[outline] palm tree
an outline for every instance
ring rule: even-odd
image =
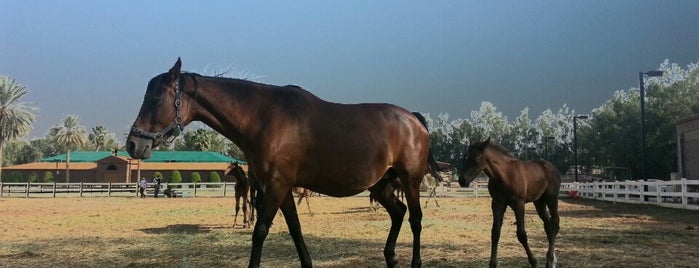
[[[79,125],[78,115],[67,115],[63,120],[62,125],[57,125],[52,128],[56,133],[56,142],[66,148],[66,183],[70,182],[69,181],[69,176],[70,154],[71,149],[76,148],[76,149],[85,144],[87,139],[86,131],[83,126]]]
[[[107,130],[104,126],[99,125],[91,129],[91,133],[88,136],[89,141],[95,146],[95,151],[98,151],[108,145],[114,144],[115,142],[113,137],[114,135]]]
[[[20,101],[20,99],[30,91],[26,87],[8,76],[0,76],[0,183],[2,180],[1,174],[2,170],[2,153],[5,143],[25,136],[29,134],[32,128],[35,118],[35,113],[38,109],[29,103]]]

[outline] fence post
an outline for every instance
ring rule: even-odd
[[[659,206],[660,205],[663,203],[663,198],[661,196],[661,189],[660,180],[656,180],[655,182],[656,190],[656,202]]]
[[[83,197],[83,182],[80,182],[79,187],[79,196],[82,197]]]
[[[681,190],[682,194],[681,195],[682,201],[682,205],[683,209],[687,209],[688,205],[688,193],[687,180],[686,178],[682,178],[681,181]]]
[[[197,183],[195,182],[193,182],[194,192],[193,196],[196,197],[197,197]]]
[[[25,198],[28,198],[29,196],[30,186],[30,182],[28,182],[26,183],[25,194]]]
[[[53,183],[53,186],[52,193],[54,199],[56,196],[56,190],[57,186],[55,180]]]
[[[223,196],[226,197],[227,189],[227,184],[224,180],[223,185]]]
[[[108,185],[108,190],[107,188],[108,192],[108,197],[111,197],[111,184],[113,183],[109,182]]]
[[[479,197],[479,186],[477,182],[475,184],[474,182],[473,192],[474,190],[474,195],[475,197]]]

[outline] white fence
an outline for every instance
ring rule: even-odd
[[[665,207],[695,210],[699,210],[699,180],[690,180],[683,179],[671,181],[625,181],[603,182],[577,183],[564,183],[561,187],[561,194],[583,198],[623,203],[642,204],[650,204]]]
[[[114,196],[138,196],[138,183],[8,183],[0,182],[0,197],[50,197],[71,196],[90,197],[105,196],[109,197]],[[161,184],[160,193],[162,196],[164,190],[169,186],[177,193],[179,197],[193,197],[234,196],[234,183],[220,182],[222,183],[165,183]],[[150,196],[154,195],[154,185],[150,182],[146,189],[146,194]]]
[[[561,188],[561,195],[614,202],[641,204],[651,204],[666,207],[695,210],[699,210],[699,180],[689,180],[683,179],[674,181],[628,181],[606,182],[576,183],[562,183]],[[88,197],[95,196],[138,196],[138,183],[6,183],[0,182],[0,197],[49,197],[72,196]],[[170,185],[181,197],[219,197],[234,196],[234,183],[162,183],[160,193]],[[462,188],[455,183],[447,186],[439,185],[436,192],[437,196],[480,197],[489,197],[487,182],[473,182],[470,187]],[[149,196],[153,196],[153,185],[149,184],[146,192]],[[427,195],[426,191],[423,195]]]

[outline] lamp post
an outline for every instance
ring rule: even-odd
[[[645,155],[646,145],[645,117],[645,94],[644,77],[653,77],[662,76],[664,72],[656,70],[646,72],[639,72],[640,94],[640,100],[641,122],[641,138],[642,144],[641,151],[642,165],[641,167],[642,171],[642,175],[641,179],[646,181],[646,159]]]
[[[578,182],[578,170],[577,149],[577,123],[577,119],[587,119],[590,117],[587,115],[575,115],[573,118],[574,126],[574,130],[573,134],[574,138],[574,163],[575,167],[574,170],[575,182]]]

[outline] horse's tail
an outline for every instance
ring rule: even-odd
[[[428,170],[432,176],[436,178],[438,182],[443,182],[443,179],[439,173],[440,170],[438,165],[430,149],[428,153],[428,159],[427,166]],[[413,115],[418,119],[428,132],[429,134],[429,131],[426,120],[423,115],[418,112],[413,112]]]

